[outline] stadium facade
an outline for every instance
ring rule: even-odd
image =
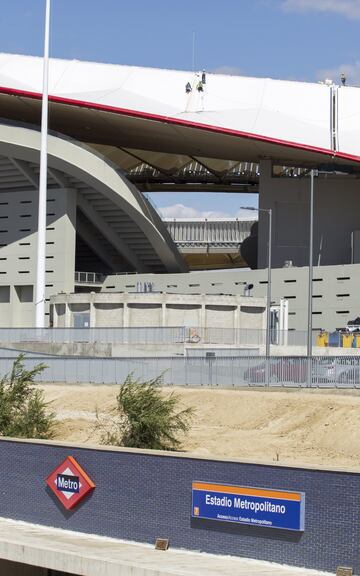
[[[252,235],[252,267],[258,270],[224,272],[188,272],[195,269],[219,268],[223,261],[208,257],[212,253],[225,253],[232,266],[245,265],[239,249],[245,235],[216,248],[220,223],[208,232],[206,258],[198,257],[202,249],[194,234],[179,240],[179,227],[163,222],[143,192],[162,190],[259,192],[259,207],[273,210],[275,224],[272,239],[274,300],[289,299],[289,328],[305,329],[305,306],[304,287],[308,257],[310,168],[319,170],[315,185],[314,288],[314,328],[335,329],[359,315],[357,293],[360,259],[359,187],[360,161],[358,89],[351,87],[258,79],[61,60],[50,61],[50,114],[46,273],[46,296],[83,291],[138,291],[144,284],[164,292],[223,294],[243,294],[245,284],[254,283],[254,296],[265,297],[268,235],[266,214],[261,212],[258,233]],[[3,54],[0,58],[0,100],[1,104],[0,145],[0,291],[1,325],[6,326],[29,326],[34,324],[34,297],[40,133],[42,58]]]

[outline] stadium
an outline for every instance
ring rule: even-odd
[[[358,178],[360,153],[356,133],[358,88],[205,74],[201,92],[197,88],[203,74],[72,61],[52,60],[50,76],[50,115],[46,274],[46,298],[61,293],[100,291],[130,292],[148,282],[154,291],[211,294],[242,294],[246,284],[254,284],[252,295],[260,298],[266,295],[268,220],[263,210],[272,209],[274,221],[272,240],[273,292],[276,305],[283,297],[290,302],[289,329],[306,330],[306,302],[301,293],[308,270],[309,169],[316,169],[313,260],[316,267],[314,311],[314,329],[336,330],[359,315],[356,293],[359,270]],[[33,326],[33,309],[38,175],[39,163],[42,62],[40,58],[2,54],[0,59],[1,143],[1,324],[6,327]],[[163,222],[146,196],[146,191],[175,190],[259,192],[259,230],[252,230],[250,221],[206,222]],[[210,270],[251,266],[251,270],[220,275]],[[137,273],[130,283],[129,273]]]
[[[359,202],[360,144],[359,88],[331,83],[311,83],[53,59],[49,66],[49,129],[47,141],[46,280],[46,327],[34,328],[37,250],[43,63],[41,58],[0,53],[0,362],[3,388],[22,378],[13,366],[20,359],[29,373],[40,364],[36,376],[57,416],[53,436],[2,437],[0,444],[0,572],[14,576],[166,576],[182,574],[312,576],[359,574],[359,488],[357,427],[359,370],[359,336],[347,335],[336,355],[328,342],[313,354],[311,333],[339,331],[359,316],[360,244]],[[99,445],[102,438],[93,429],[99,415],[108,423],[116,400],[114,388],[129,376],[154,383],[160,375],[162,386],[178,386],[184,406],[196,406],[191,441],[180,451]],[[147,194],[157,191],[258,193],[259,221],[235,219],[162,219]],[[306,287],[312,267],[313,273],[309,325]],[[285,441],[293,440],[292,452]]]

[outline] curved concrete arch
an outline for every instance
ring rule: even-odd
[[[148,242],[153,248],[164,267],[165,271],[174,272],[186,270],[186,266],[177,250],[161,220],[153,218],[151,209],[144,210],[144,199],[139,197],[138,191],[126,179],[120,172],[116,170],[104,159],[87,148],[67,138],[48,135],[48,168],[60,171],[81,181],[110,200],[124,212],[139,228]],[[35,163],[39,163],[40,139],[40,134],[37,130],[8,124],[0,124],[0,153],[18,159]],[[132,260],[135,267],[146,268],[140,264],[138,256],[134,254],[129,247],[123,246],[123,254],[127,260]],[[119,236],[119,242],[127,241]]]

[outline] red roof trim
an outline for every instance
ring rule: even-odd
[[[49,95],[49,101],[56,103],[94,109],[137,118],[141,118],[154,121],[203,130],[211,132],[234,136],[251,140],[258,141],[320,154],[354,162],[360,163],[360,156],[339,152],[335,152],[329,149],[284,140],[222,127],[205,124],[172,117],[123,108],[91,102],[78,100],[57,96]],[[30,98],[38,100],[42,99],[42,94],[40,93],[4,87],[0,87],[0,93],[17,96]]]

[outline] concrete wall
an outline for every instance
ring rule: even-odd
[[[237,328],[246,329],[266,329],[266,308],[264,299],[247,297],[236,295],[200,295],[156,293],[94,293],[61,294],[51,297],[50,305],[52,309],[54,327],[73,327],[79,314],[83,314],[90,327],[131,327],[180,326]]]
[[[272,255],[273,268],[282,267],[285,260],[292,260],[295,266],[306,266],[309,261],[309,222],[310,200],[310,178],[272,178],[271,160],[261,161],[259,200],[259,207],[265,209],[271,208],[273,212]],[[357,178],[349,176],[326,177],[315,178],[314,195],[314,247],[313,252],[314,264],[327,265],[351,264],[351,238],[352,232],[360,230],[360,183]],[[260,212],[259,227],[259,243],[258,262],[259,268],[267,267],[268,215]]]
[[[102,325],[108,327],[113,327],[122,326],[124,321],[124,307],[123,303],[111,303],[103,302],[97,301],[99,302],[94,303],[94,308],[93,312],[95,315],[95,325]]]
[[[338,565],[353,566],[355,574],[360,574],[360,560],[359,549],[360,529],[357,512],[360,506],[360,477],[358,473],[297,468],[206,459],[166,454],[114,449],[104,450],[60,446],[52,443],[45,444],[1,440],[0,445],[0,458],[6,465],[6,472],[2,476],[0,496],[0,513],[2,517],[71,530],[154,544],[156,537],[169,537],[172,548],[184,548],[218,554],[241,556],[330,571],[334,573]],[[194,480],[298,491],[306,493],[305,533],[298,533],[191,519],[191,484]],[[66,512],[46,488],[45,479],[70,454],[74,456],[96,484],[96,488],[90,497],[72,512]]]
[[[33,326],[35,318],[34,306],[37,254],[37,230],[38,192],[33,189],[21,192],[1,192],[0,197],[0,317],[2,326]],[[76,191],[63,189],[54,191],[48,190],[47,209],[46,256],[46,301],[52,293],[73,290],[74,284],[75,249]],[[48,305],[45,314],[49,315]]]
[[[112,275],[107,277],[102,288],[102,292],[127,292],[135,289],[137,281],[146,282],[152,282],[154,290],[175,293],[187,294],[194,293],[194,284],[199,293],[208,294],[243,294],[245,283],[252,283],[254,287],[251,293],[254,297],[247,300],[266,297],[267,283],[267,270],[239,270],[220,273],[216,271],[212,272],[193,272],[186,274],[161,274]],[[339,266],[323,266],[314,268],[313,301],[313,328],[331,330],[346,326],[348,321],[360,316],[359,288],[360,282],[360,264]],[[281,298],[287,299],[289,304],[289,330],[307,330],[307,293],[308,271],[307,267],[278,268],[272,271],[272,301],[278,303]]]

